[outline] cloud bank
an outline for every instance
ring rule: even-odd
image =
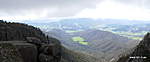
[[[90,9],[88,8],[83,10],[75,16],[77,17],[81,17],[92,18],[105,18],[103,19],[107,18],[118,19],[122,19],[137,20],[150,20],[150,9],[148,9],[148,6],[145,6],[144,2],[137,1],[137,0],[132,3],[131,1],[133,0],[128,1],[122,0],[116,0],[118,1],[112,0],[114,1],[110,0],[107,0],[102,2],[98,4],[97,4],[95,9]],[[136,3],[139,2],[141,3]]]
[[[16,20],[33,19],[57,18],[70,17],[75,17],[80,18],[84,17],[89,18],[106,18],[123,19],[131,19],[146,20],[150,20],[150,4],[150,0],[0,0],[0,19]]]
[[[85,8],[93,8],[96,6],[94,5],[98,3],[96,2],[100,2],[100,0],[0,0],[0,17],[3,18],[21,18],[19,19],[26,18],[39,18],[37,17],[41,18],[45,18],[60,17],[66,17],[73,16],[77,13],[84,9]]]

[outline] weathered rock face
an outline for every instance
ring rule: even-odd
[[[61,58],[61,47],[60,43],[57,39],[46,36],[45,35],[41,30],[32,26],[26,25],[27,24],[13,23],[8,23],[1,20],[0,21],[0,46],[4,44],[4,45],[7,44],[11,46],[11,45],[14,46],[14,50],[13,48],[9,48],[10,53],[6,53],[6,55],[4,54],[0,54],[0,61],[3,60],[3,55],[4,57],[6,56],[10,57],[10,60],[12,60],[12,61],[7,61],[8,62],[12,62],[14,61],[11,58],[9,55],[10,54],[12,54],[13,59],[15,56],[14,62],[55,62],[59,62]],[[15,51],[16,51],[14,56],[12,51],[11,50],[11,49]],[[2,50],[8,47],[3,47],[5,48],[0,49],[0,51],[4,51]]]
[[[38,52],[37,47],[36,46],[29,43],[14,43],[13,46],[14,44],[22,56],[23,59],[24,57],[23,61],[24,59],[24,62],[37,62]]]
[[[0,62],[23,62],[22,56],[21,55],[14,45],[7,43],[0,43]]]
[[[137,44],[137,46],[132,53],[119,59],[118,62],[149,62],[150,60],[150,33],[147,33],[144,38],[139,44],[138,46]]]

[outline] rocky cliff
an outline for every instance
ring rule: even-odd
[[[140,44],[135,47],[137,48],[134,48],[133,52],[125,56],[121,57],[118,61],[119,62],[149,62],[150,60],[150,33],[147,33],[144,37],[144,39],[139,43]]]
[[[0,62],[60,62],[61,56],[61,47],[60,43],[57,39],[50,37],[46,36],[39,28],[36,28],[32,26],[25,24],[19,23],[7,22],[0,20]]]

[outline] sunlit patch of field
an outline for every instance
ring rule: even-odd
[[[72,40],[79,43],[80,44],[84,45],[88,45],[88,42],[85,41],[85,39],[79,36],[75,36],[77,37],[72,37]]]
[[[81,31],[69,30],[64,31],[67,33],[72,33],[79,32]]]

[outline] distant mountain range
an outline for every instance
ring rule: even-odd
[[[67,32],[75,32],[87,30],[92,29],[96,29],[104,31],[108,31],[113,33],[118,34],[122,36],[127,37],[132,39],[141,40],[145,33],[150,31],[150,28],[147,28],[150,26],[150,22],[148,21],[132,20],[116,19],[98,19],[82,18],[74,18],[72,19],[61,19],[57,20],[57,19],[50,20],[46,19],[41,21],[43,22],[32,22],[28,21],[24,22],[38,27],[45,31],[53,29],[59,29],[63,30]],[[52,22],[47,22],[50,21]]]

